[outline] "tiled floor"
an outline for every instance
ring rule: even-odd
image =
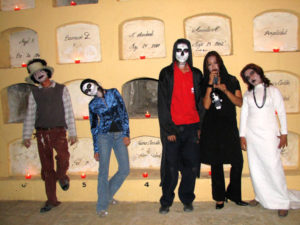
[[[231,202],[227,203],[223,209],[219,210],[215,210],[215,206],[214,202],[194,202],[194,212],[183,212],[183,208],[182,204],[177,202],[173,204],[168,214],[162,215],[158,213],[159,203],[141,202],[134,203],[126,202],[120,202],[119,204],[110,206],[108,216],[104,218],[99,218],[95,212],[95,202],[64,202],[59,206],[44,214],[40,214],[39,210],[43,203],[30,201],[0,201],[0,225],[97,225],[175,225],[252,225],[300,225],[300,210],[290,210],[288,216],[280,219],[277,215],[277,211],[264,209],[260,206],[254,207],[249,206],[245,207],[238,206]]]

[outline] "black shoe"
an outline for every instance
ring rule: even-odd
[[[248,203],[241,200],[238,201],[232,200],[231,199],[226,197],[225,200],[227,203],[228,201],[228,199],[235,203],[236,204],[240,206],[247,206],[248,204]]]
[[[169,206],[161,206],[159,210],[159,213],[162,214],[167,214],[169,211]]]
[[[62,190],[67,191],[68,190],[70,185],[69,184],[69,180],[67,179],[63,180],[64,181],[60,180],[59,179],[60,188],[61,186]]]
[[[222,203],[216,203],[216,209],[218,210],[223,208],[224,206],[224,202]]]
[[[40,213],[44,213],[49,211],[55,206],[46,204],[45,206],[40,209]]]
[[[184,206],[183,210],[186,212],[192,212],[194,208],[193,207],[192,203],[188,203],[190,204],[184,204]]]

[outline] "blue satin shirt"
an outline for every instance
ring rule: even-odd
[[[118,127],[122,133],[124,137],[129,137],[129,121],[128,116],[123,99],[117,89],[116,88],[105,90],[104,98],[100,98],[96,96],[93,98],[89,104],[89,115],[92,135],[93,137],[94,151],[98,153],[98,140],[99,134],[105,134],[109,132],[111,125],[113,121]]]

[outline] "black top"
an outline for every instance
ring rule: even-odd
[[[218,89],[214,90],[217,92],[222,100],[222,108],[218,110],[215,107],[213,103],[210,106],[205,115],[201,132],[200,145],[200,162],[207,164],[217,164],[221,163],[224,164],[239,163],[243,162],[243,158],[240,145],[240,141],[239,134],[237,126],[236,114],[236,110],[235,106],[223,92]],[[233,76],[228,74],[224,65],[220,70],[221,83],[225,83],[227,90],[234,94],[236,90],[241,90],[238,80]],[[202,94],[204,97],[208,82],[208,78],[204,77],[207,78],[203,83],[202,91],[203,90]]]

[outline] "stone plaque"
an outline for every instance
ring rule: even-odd
[[[1,10],[4,11],[9,11],[26,9],[35,8],[35,0],[1,0]]]
[[[296,15],[286,12],[269,12],[258,16],[254,18],[253,25],[254,23],[254,51],[277,51],[278,48],[281,51],[294,51],[298,50],[298,19]]]
[[[152,79],[142,78],[144,79],[136,79],[128,82],[123,85],[122,90],[122,94],[126,107],[128,113],[130,118],[145,118],[145,114],[148,112],[152,117],[157,117],[157,98],[158,80]]]
[[[35,138],[31,140],[31,146],[27,149],[22,143],[20,139],[15,141],[9,145],[10,157],[10,175],[24,175],[29,172],[32,175],[40,175],[41,167],[37,146],[37,142]],[[78,142],[71,146],[69,145],[70,156],[68,173],[87,172],[97,172],[99,164],[94,158],[93,142],[91,138],[79,138]],[[54,155],[56,154],[54,150]]]
[[[73,110],[75,118],[76,119],[80,119],[80,120],[84,119],[88,119],[89,115],[88,105],[90,101],[91,101],[93,97],[83,94],[80,89],[80,82],[81,84],[82,80],[76,80],[74,81],[73,81],[66,83],[66,85],[69,91],[71,98]]]
[[[285,108],[287,113],[295,113],[299,112],[299,78],[296,76],[292,74],[286,72],[278,71],[272,71],[264,73],[266,74],[266,75],[270,80],[273,85],[279,89],[283,97],[285,104]]]
[[[28,97],[31,91],[35,86],[33,85],[22,83],[23,84],[18,84],[12,85],[3,90],[2,95],[2,103],[5,123],[14,123],[23,122],[24,118],[25,118],[28,104]]]
[[[288,132],[288,145],[281,153],[281,159],[284,167],[299,167],[299,135],[295,133],[291,132]]]
[[[123,23],[121,27],[121,40],[122,44],[121,59],[136,59],[155,58],[159,58],[166,57],[165,43],[164,30],[164,24],[162,21],[154,19],[141,19],[137,20],[133,20]]]
[[[161,162],[162,146],[160,139],[161,138],[146,136],[141,136],[143,137],[139,137],[131,139],[131,143],[128,147],[129,154],[130,166],[132,168],[152,168],[159,169],[160,167]]]
[[[58,54],[59,59],[59,63],[75,63],[76,60],[80,60],[80,62],[97,62],[101,61],[101,53],[100,40],[99,29],[97,25],[82,23],[68,25],[57,28],[57,32]]]
[[[24,63],[26,64],[30,59],[34,58],[38,58],[40,57],[37,33],[35,31],[26,29],[21,31],[11,33],[10,35],[10,39],[9,43],[10,47],[10,56],[11,66],[14,67],[22,67],[23,62]]]
[[[84,4],[94,4],[98,3],[98,0],[56,0],[56,6],[72,6],[72,4],[71,2],[76,2],[74,3],[73,4],[79,5]]]
[[[231,55],[231,36],[230,19],[222,16],[212,15],[199,15],[201,16],[196,16],[186,19],[184,23],[185,29],[186,38],[191,42],[193,54],[195,56],[204,56],[208,52],[213,50],[218,52],[221,55]]]

